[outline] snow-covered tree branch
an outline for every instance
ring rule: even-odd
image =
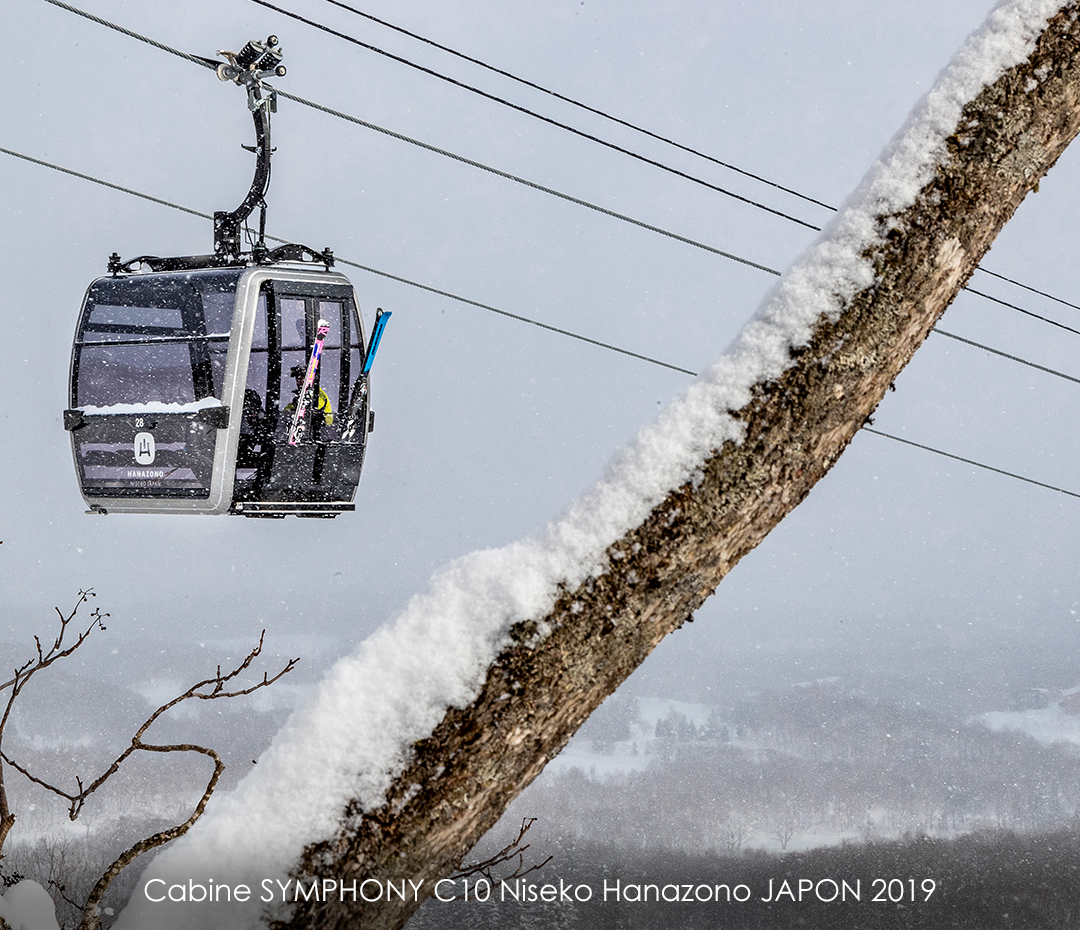
[[[153,864],[120,927],[394,928],[400,926],[589,715],[666,635],[687,621],[737,562],[810,492],[862,426],[1013,213],[1080,129],[1080,24],[1076,4],[1049,0],[1006,0],[966,43],[820,239],[781,280],[729,351],[614,460],[605,478],[539,536],[496,551],[478,552],[451,565],[395,619],[331,672],[314,699],[294,716],[245,783]],[[365,904],[356,888],[369,879],[369,893],[391,881],[421,887],[401,900],[387,893]],[[184,889],[211,879],[229,892],[214,903],[193,904]]]

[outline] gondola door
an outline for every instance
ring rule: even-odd
[[[345,284],[268,280],[262,284],[253,328],[238,449],[234,490],[235,510],[250,516],[331,516],[350,509],[361,470],[367,429],[351,430],[349,440],[343,440],[344,419],[367,418],[366,390],[353,390],[361,374],[363,339],[351,287]],[[302,439],[294,444],[287,439],[296,414],[297,396],[310,360],[320,319],[329,324],[316,373],[311,401],[307,408]],[[355,395],[363,395],[363,411],[356,410]]]

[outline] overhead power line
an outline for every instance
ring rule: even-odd
[[[1068,301],[1018,281],[992,271],[981,266],[979,266],[977,270],[1031,292],[1076,310],[1080,310],[1080,305]]]
[[[1066,325],[1013,304],[969,287],[963,288],[968,292],[1036,319],[1075,334],[1080,335],[1080,330]]]
[[[47,2],[118,32],[189,61],[204,67],[213,69],[212,65],[196,56],[184,52],[110,21],[68,4],[60,0],[45,0]]]
[[[745,258],[663,228],[498,169],[340,111],[277,88],[272,88],[278,96],[432,152],[574,204],[719,256],[774,275],[780,272]],[[178,56],[206,68],[214,67],[208,62],[119,26],[109,21],[85,12],[60,0],[44,0],[47,2]]]
[[[343,264],[476,307],[559,334],[691,376],[697,376],[696,372],[556,327],[436,288],[346,259],[337,257]],[[5,148],[0,147],[2,153],[161,205],[209,220],[211,215],[110,182]],[[1080,498],[1080,494],[1009,472],[864,426],[863,430],[912,446],[1070,496]],[[934,330],[943,335],[1041,370],[1080,383],[1078,379],[949,333]],[[281,243],[288,241],[268,234],[270,240]]]
[[[337,0],[325,0],[330,4],[466,61],[513,81],[548,95],[722,167],[836,213],[837,207],[721,160],[713,156],[555,91],[384,20]],[[252,1],[351,42],[471,90],[470,86],[408,61],[318,23],[306,19],[262,0]],[[1080,305],[1068,301],[979,265],[976,270],[1018,287],[1079,311]],[[620,151],[626,151],[619,147],[535,113],[496,96],[477,90],[476,92],[518,110]],[[817,231],[821,228],[745,198],[731,194],[746,202]],[[710,187],[707,183],[649,159],[643,160]],[[1011,307],[1011,305],[978,291],[966,288],[979,296]],[[634,152],[626,153],[639,158]]]
[[[527,317],[520,315],[449,292],[377,269],[339,258],[345,264],[444,297],[553,332],[668,369],[695,377],[697,372],[594,339]]]
[[[931,331],[935,333],[1013,361],[1075,383],[1080,384],[1080,378],[1075,377],[1030,361],[1021,357],[1009,354],[936,327]]]
[[[694,377],[696,372],[667,362],[502,309],[369,266],[361,264],[336,255],[334,261],[431,293],[482,309],[605,349]],[[0,146],[1,153],[164,206],[169,207],[206,220],[213,220],[212,215],[160,198]],[[265,239],[286,244],[289,240],[267,234]]]
[[[957,461],[1057,492],[1076,498],[1080,498],[1080,493],[1071,491],[982,463],[922,444],[874,429],[865,425],[861,430]]]
[[[716,185],[703,179],[566,124],[424,66],[365,42],[357,38],[263,0],[252,0],[252,2],[402,64],[428,75],[510,108],[592,142],[749,205],[815,231],[820,231],[820,227]]]
[[[713,156],[591,106],[473,57],[336,0],[325,0],[331,4],[480,67],[581,109],[727,169],[821,207],[836,209],[809,196],[721,160]]]
[[[696,240],[540,184],[413,138],[308,99],[274,88],[275,92],[281,97],[440,155],[610,217],[775,276],[782,274],[777,270]],[[59,0],[45,0],[47,2],[203,67],[213,69],[212,63],[147,37]],[[976,290],[965,287],[971,293],[1079,335],[1080,331]],[[1044,293],[1033,288],[1026,288],[1036,293]],[[1066,304],[1058,298],[1051,298]]]
[[[279,96],[400,140],[536,190],[605,215],[775,276],[781,276],[782,272],[770,267],[621,213],[512,174],[371,123],[351,115],[276,88]],[[962,289],[972,294],[1073,333],[1080,335],[1080,330],[1068,326],[972,288],[965,285]],[[55,4],[60,0],[47,0]]]
[[[570,331],[518,314],[369,266],[336,256],[336,261],[391,280],[529,324],[612,351],[695,377],[698,372]],[[205,219],[213,220],[209,214],[160,198],[0,146],[1,153],[84,180]],[[935,327],[932,332],[1075,383],[1080,383],[1078,378]],[[267,235],[272,241],[284,243],[289,240]]]
[[[60,172],[118,191],[202,218],[212,220],[212,216],[203,212],[129,188],[86,174],[9,149],[0,147],[0,152],[19,159]]]
[[[632,225],[636,226],[741,264],[778,276],[780,272],[769,267],[663,228],[512,174],[377,125],[299,96],[275,88],[276,93],[280,96],[352,123],[362,126],[492,174]]]

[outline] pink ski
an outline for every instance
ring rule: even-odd
[[[318,322],[315,340],[303,383],[295,402],[295,409],[291,426],[288,435],[288,443],[293,446],[297,445],[301,440],[306,430],[306,415],[311,404],[314,392],[314,382],[322,352],[324,341],[328,333],[330,324],[321,318]]]

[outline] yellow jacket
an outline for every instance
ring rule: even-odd
[[[333,414],[330,400],[325,390],[320,387],[318,401],[315,406],[315,410],[322,413],[326,427],[333,425]],[[296,400],[294,398],[284,409],[283,413],[290,418],[295,415]]]

